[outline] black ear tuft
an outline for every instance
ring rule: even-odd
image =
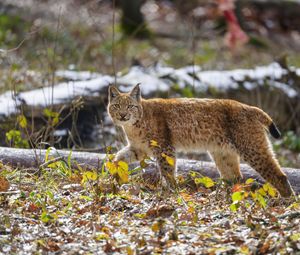
[[[270,126],[269,127],[269,131],[274,138],[279,139],[281,136],[281,134],[276,125],[272,122]]]
[[[139,82],[132,90],[130,93],[130,96],[138,101],[142,100],[141,99],[141,95],[140,84]]]
[[[113,85],[110,85],[109,88],[109,100],[111,100],[120,94],[119,90]]]

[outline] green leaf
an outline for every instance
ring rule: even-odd
[[[54,125],[58,124],[59,120],[59,113],[57,112],[55,112],[47,108],[46,107],[43,111],[44,115],[50,120],[52,119],[51,124],[52,126],[56,126]]]
[[[239,204],[237,203],[232,203],[230,206],[230,210],[234,212],[236,212],[239,206]]]
[[[51,215],[44,211],[41,215],[40,218],[41,221],[45,223],[47,223],[54,218],[51,216]]]
[[[67,163],[69,168],[71,168],[72,164],[71,166],[72,152],[71,150],[70,152],[67,159]]]
[[[91,197],[82,195],[78,198],[88,201],[93,201],[93,199]]]
[[[49,158],[49,154],[50,154],[51,147],[50,147],[48,148],[47,149],[45,155],[45,162],[48,162]]]
[[[259,193],[257,193],[257,199],[260,205],[265,209],[266,207],[266,201],[264,197]]]
[[[49,198],[53,199],[54,198],[54,194],[49,190],[45,192],[47,193],[46,194],[50,197]]]
[[[238,201],[240,201],[244,199],[244,192],[242,191],[240,192],[234,192],[232,195],[232,200],[233,202]]]

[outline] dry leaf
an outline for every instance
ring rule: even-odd
[[[5,177],[1,176],[0,177],[0,192],[5,192],[9,190],[10,186],[10,185],[8,181]]]

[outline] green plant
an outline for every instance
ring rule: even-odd
[[[293,131],[288,131],[283,137],[282,142],[281,140],[282,145],[283,145],[287,148],[294,151],[299,152],[300,152],[300,137],[296,135]]]
[[[254,179],[250,178],[249,177],[244,184],[236,184],[232,189],[233,192],[231,196],[232,202],[233,203],[229,206],[232,211],[236,211],[241,207],[245,208],[245,209],[249,208],[252,204],[257,205],[262,208],[265,209],[267,205],[268,198],[273,198],[277,196],[277,192],[269,183],[265,183],[261,188],[257,189],[254,189],[258,186]]]
[[[215,182],[210,178],[206,176],[204,176],[197,172],[191,171],[190,175],[192,178],[195,184],[197,185],[201,184],[202,185],[206,188],[210,188],[214,186],[215,184]]]
[[[14,129],[12,129],[6,133],[6,139],[8,144],[13,147],[20,148],[29,148],[29,144],[27,140],[22,137],[21,132],[21,131]]]

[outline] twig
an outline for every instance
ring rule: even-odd
[[[12,191],[0,192],[0,195],[10,195],[19,194],[20,192],[20,190],[16,190],[18,191]]]
[[[64,157],[62,156],[58,156],[60,157],[57,157],[46,162],[45,162],[39,166],[39,169],[41,169],[48,166],[49,165],[56,162],[60,161],[64,161]]]
[[[113,12],[112,29],[112,65],[114,77],[114,82],[116,86],[117,80],[116,75],[116,71],[115,54],[115,0],[113,0]]]
[[[38,32],[38,30],[34,30],[36,31],[29,32],[19,44],[15,47],[11,49],[6,50],[2,49],[0,49],[0,53],[9,53],[17,50],[23,45],[25,41],[29,39],[31,35]]]

